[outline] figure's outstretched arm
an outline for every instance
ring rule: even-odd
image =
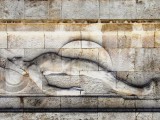
[[[80,74],[81,75],[87,76],[92,78],[99,79],[102,81],[103,81],[103,83],[108,85],[108,87],[109,85],[111,89],[117,93],[123,95],[132,95],[141,96],[150,94],[153,90],[153,84],[149,87],[137,88],[129,85],[121,81],[116,79],[111,73],[104,71],[81,71]]]

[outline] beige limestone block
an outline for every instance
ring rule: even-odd
[[[131,47],[136,48],[141,48],[142,46],[142,42],[143,44],[142,40],[142,36],[141,31],[138,31],[134,32],[133,30],[131,40]]]
[[[61,97],[61,108],[97,108],[98,100],[97,102],[97,97]]]
[[[142,43],[143,41],[142,46],[142,47],[147,48],[153,48],[154,46],[154,38],[155,40],[154,35],[154,31],[146,31],[144,32],[143,32],[141,37],[142,39]]]
[[[24,32],[9,32],[8,35],[8,48],[44,48],[44,34],[41,32],[28,32],[30,33]]]
[[[65,113],[61,114],[60,118],[62,119],[60,120],[65,120],[63,119],[68,120],[80,120],[78,119],[89,120],[87,119],[92,120],[97,120],[98,118],[97,113],[86,113],[88,112],[84,113],[83,112],[79,113]]]
[[[160,45],[160,32],[158,31],[156,31],[155,34],[155,42],[154,43],[155,47],[159,47]]]
[[[62,47],[71,41],[80,39],[80,32],[77,31],[76,33],[76,31],[74,32],[58,31],[54,32],[45,32],[45,48],[60,48]]]
[[[60,19],[61,18],[61,14],[62,10],[61,12],[62,3],[61,0],[49,0],[49,18],[54,19]]]
[[[47,120],[45,119],[50,120],[60,120],[60,114],[62,113],[55,113],[51,112],[53,113],[49,113],[45,112],[47,113],[23,113],[23,116],[24,120]]]
[[[3,18],[6,19],[24,19],[24,0],[13,0],[15,1],[11,0],[4,0],[3,3],[4,7],[3,12]]]
[[[25,97],[23,98],[24,102],[24,108],[60,108],[60,97]]]
[[[131,43],[132,33],[131,32],[123,31],[118,31],[118,48],[130,48],[131,47]]]
[[[158,26],[160,24],[156,23],[151,24],[149,23],[144,23],[143,25],[142,23],[143,30],[149,32],[154,32]]]
[[[134,65],[135,53],[135,49],[131,48],[126,48],[124,49],[108,49],[109,54],[111,57],[113,67],[113,71],[134,71]]]
[[[118,27],[120,24],[113,23],[115,24],[108,23],[104,23],[102,24],[101,25],[101,31],[103,32],[107,32],[105,31],[110,32],[108,31],[113,32],[117,32],[118,31]]]
[[[42,23],[15,23],[17,24],[13,23],[9,23],[11,24],[7,24],[7,32],[13,32],[17,31],[18,32],[23,32],[21,31],[26,32],[33,32],[31,31],[36,32],[43,32],[43,30],[44,24]]]
[[[44,25],[44,31],[50,32],[59,31],[64,31],[68,32],[66,31],[70,32],[68,31],[76,32],[80,31],[82,26],[83,25],[85,24],[80,23],[76,24],[78,23],[47,23],[45,24]]]
[[[124,23],[126,24],[122,23],[117,23],[118,33],[120,30],[120,32],[124,31],[125,32],[132,32],[133,28],[133,24],[129,23]]]
[[[118,42],[118,38],[117,31],[111,31],[113,32],[109,31],[105,31],[107,32],[103,32],[102,39],[102,46],[107,49],[110,48],[117,48]]]
[[[62,0],[62,19],[92,19],[99,18],[99,4],[98,0],[89,0],[85,1],[73,0]]]
[[[119,119],[126,120],[135,120],[135,113],[134,112],[132,113],[127,112],[127,113],[122,112],[121,114],[121,112],[119,113],[115,112],[101,113],[102,112],[98,113],[98,120],[114,120],[112,119],[117,120],[121,120]]]
[[[158,23],[153,24],[155,25],[155,31],[160,31],[160,24]]]
[[[5,32],[0,32],[0,48],[7,48],[7,33]]]
[[[48,18],[48,1],[44,0],[45,1],[39,1],[25,0],[24,5],[25,5],[24,9],[25,13],[25,19],[44,19]]]

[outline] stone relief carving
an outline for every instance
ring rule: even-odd
[[[148,85],[136,86],[129,83],[124,80],[118,78],[113,75],[112,70],[112,62],[106,50],[104,48],[105,54],[106,52],[107,58],[105,60],[107,64],[101,64],[104,62],[94,60],[87,58],[73,57],[71,56],[61,55],[60,52],[56,53],[57,52],[48,52],[41,54],[33,59],[27,61],[26,59],[25,61],[23,57],[16,57],[5,59],[1,58],[1,69],[0,69],[4,74],[1,75],[1,79],[3,82],[2,87],[5,92],[9,93],[18,92],[22,90],[27,86],[29,79],[33,81],[34,81],[39,88],[44,93],[48,95],[85,95],[86,93],[84,87],[76,82],[70,79],[68,80],[71,80],[72,84],[60,84],[64,82],[65,81],[52,81],[54,78],[54,76],[63,78],[67,76],[72,77],[75,81],[78,77],[78,79],[83,79],[87,78],[92,81],[96,80],[102,82],[105,87],[106,85],[106,91],[120,95],[132,95],[139,96],[148,95],[152,93],[153,93],[154,82],[148,82]],[[83,65],[86,65],[90,71],[81,70],[83,69]],[[95,70],[95,69],[97,65],[100,67],[100,71]],[[81,65],[78,64],[81,63]],[[96,85],[95,88],[96,90]]]

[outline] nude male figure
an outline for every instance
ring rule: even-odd
[[[82,64],[85,64],[90,67],[94,70],[94,68],[98,63],[95,62],[90,60],[84,59],[79,59],[59,56],[58,54],[50,52],[51,53],[46,53],[39,56],[30,61],[23,61],[23,60],[19,58],[15,58],[10,61],[21,68],[20,69],[25,71],[28,75],[37,85],[41,90],[47,94],[52,95],[63,95],[67,94],[72,95],[81,95],[85,94],[85,91],[81,90],[81,86],[71,86],[67,88],[64,88],[56,85],[56,83],[53,84],[49,82],[45,76],[50,75],[60,75],[79,76],[85,76],[100,80],[101,81],[105,84],[111,87],[109,88],[116,93],[123,95],[137,95],[135,96],[147,95],[151,93],[153,85],[150,85],[150,87],[137,88],[129,85],[121,81],[116,79],[111,73],[106,70],[108,69],[104,67],[100,65],[100,66],[103,71],[85,72],[79,72],[79,70],[84,66],[78,66],[78,64],[79,60]]]

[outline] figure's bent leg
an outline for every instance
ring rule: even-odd
[[[49,85],[48,81],[47,80],[40,70],[39,67],[35,66],[37,65],[33,65],[28,68],[30,78],[34,81],[41,90],[47,94],[52,95],[81,95],[83,92],[80,90],[72,88],[70,89],[63,89],[51,87],[55,85]]]
[[[80,75],[84,75],[89,77],[99,79],[105,83],[105,84],[109,85],[112,90],[119,94],[126,95],[136,95],[138,96],[150,94],[152,90],[152,86],[154,85],[150,85],[150,88],[145,87],[143,88],[139,88],[133,87],[121,81],[116,79],[111,73],[104,71],[82,71],[81,70]]]

